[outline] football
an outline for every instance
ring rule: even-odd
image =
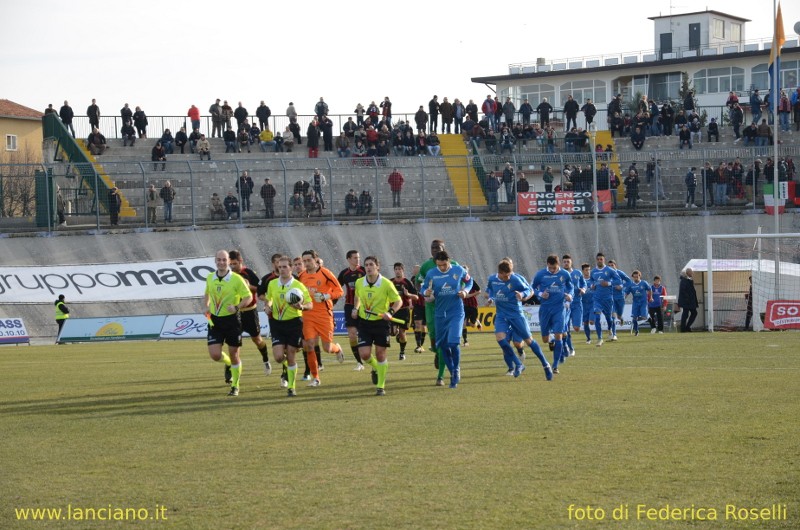
[[[295,287],[290,289],[285,295],[285,299],[290,305],[294,305],[303,301],[303,294],[300,289]]]

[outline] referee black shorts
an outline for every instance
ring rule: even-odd
[[[242,330],[247,333],[252,337],[258,337],[261,333],[261,329],[258,311],[254,308],[253,310],[240,311],[242,326]]]
[[[213,325],[208,325],[207,340],[207,345],[226,344],[233,347],[240,347],[242,344],[242,325],[239,312],[235,314],[222,317],[211,315],[211,322]]]
[[[358,347],[375,345],[381,347],[390,347],[390,339],[389,322],[382,320],[370,320],[358,319]]]
[[[272,320],[271,335],[273,348],[278,345],[299,348],[302,346],[303,336],[303,323],[302,318],[295,318],[288,320]]]

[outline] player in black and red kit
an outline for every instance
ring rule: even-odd
[[[271,368],[266,340],[265,342],[261,336],[261,328],[257,308],[257,301],[256,294],[260,284],[258,276],[252,269],[248,268],[244,265],[242,254],[237,250],[231,250],[229,253],[229,265],[231,270],[243,277],[248,284],[252,297],[252,301],[246,307],[242,308],[240,312],[242,327],[242,331],[247,332],[261,354],[265,375],[271,375]]]
[[[353,319],[351,315],[354,306],[355,296],[355,285],[357,280],[367,275],[360,263],[360,256],[357,250],[349,250],[346,255],[348,267],[340,272],[337,279],[345,292],[345,304],[344,308],[345,324],[347,329],[352,353],[357,362],[356,371],[362,371],[364,368],[357,346],[358,342],[357,325],[357,319]]]
[[[400,309],[395,312],[394,317],[403,320],[404,324],[398,324],[399,330],[396,339],[400,347],[399,361],[405,360],[405,350],[407,342],[406,337],[406,332],[411,321],[411,314],[412,302],[418,299],[417,291],[412,282],[405,277],[404,268],[403,264],[398,262],[394,264],[394,276],[391,280],[401,297],[402,305]]]
[[[256,291],[258,299],[266,302],[266,293],[270,282],[279,276],[277,267],[282,254],[278,253],[272,255],[271,262],[273,270],[262,278]],[[288,387],[287,363],[284,361],[282,364],[281,383],[281,387],[285,388]],[[273,320],[270,314],[269,319],[270,330],[273,330]]]
[[[415,353],[421,353],[425,351],[423,347],[424,341],[427,334],[425,311],[425,300],[424,296],[418,296],[418,298],[412,302],[412,317],[414,325],[414,331],[416,344]],[[420,265],[415,265],[413,271],[412,278],[417,278],[420,270]],[[418,285],[417,286],[417,292],[419,292]]]
[[[467,326],[477,327],[480,331],[482,325],[478,318],[478,303],[477,296],[481,289],[480,287],[473,277],[473,285],[466,297],[462,300],[465,313],[465,317],[464,326],[462,332],[462,337],[464,346],[469,346],[467,335]],[[464,267],[469,273],[469,268],[465,266]]]

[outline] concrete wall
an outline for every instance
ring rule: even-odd
[[[345,254],[350,248],[359,250],[362,257],[377,255],[381,261],[383,274],[391,276],[394,261],[403,261],[409,274],[412,266],[428,258],[430,240],[442,237],[450,254],[462,264],[468,264],[479,283],[485,285],[486,277],[495,271],[500,257],[509,256],[514,259],[516,270],[529,278],[542,266],[548,253],[570,253],[577,264],[593,261],[595,251],[595,231],[593,219],[567,219],[540,221],[524,220],[421,222],[390,224],[354,224],[163,231],[157,232],[84,235],[62,233],[51,237],[16,237],[1,239],[2,265],[26,266],[163,260],[207,256],[212,267],[215,250],[239,248],[244,253],[245,263],[261,275],[269,271],[269,257],[275,252],[285,252],[293,256],[312,248],[318,251],[335,275],[346,266]],[[624,271],[640,269],[648,281],[655,274],[660,274],[669,290],[676,291],[679,271],[691,258],[705,258],[705,234],[755,233],[760,225],[766,233],[774,229],[774,218],[763,215],[688,215],[684,216],[607,218],[600,219],[600,248],[608,258],[615,258]],[[74,316],[97,316],[200,311],[199,291],[198,299],[105,304],[81,304],[79,300],[69,300]],[[23,316],[31,336],[44,337],[55,336],[53,304],[0,306],[0,317]]]

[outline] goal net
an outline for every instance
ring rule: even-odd
[[[707,240],[707,256],[704,280],[706,291],[706,324],[710,331],[762,330],[767,329],[800,329],[800,234],[796,233],[776,234],[708,235]]]

